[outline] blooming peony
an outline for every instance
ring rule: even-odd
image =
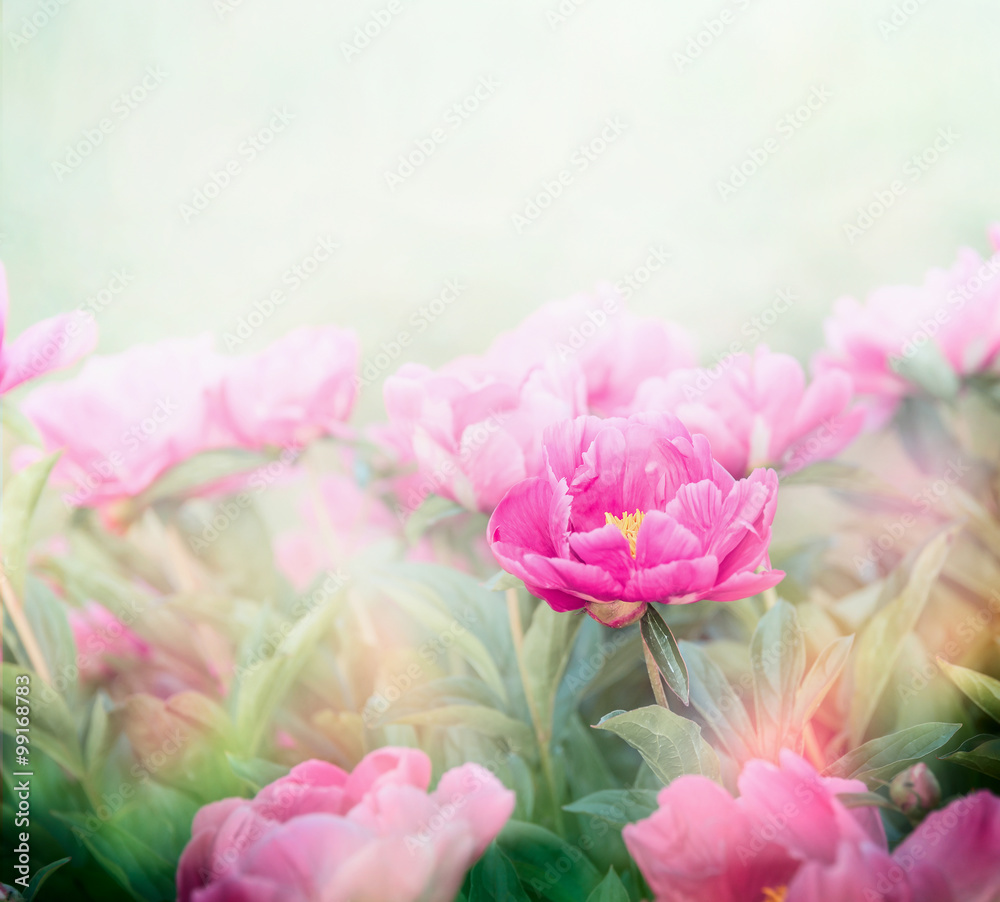
[[[138,495],[170,468],[199,453],[224,448],[259,448],[269,444],[307,440],[331,431],[349,414],[354,393],[353,372],[358,350],[353,336],[333,327],[296,331],[258,354],[233,359],[215,353],[210,335],[189,339],[171,339],[132,348],[120,354],[92,357],[74,379],[37,388],[25,400],[21,408],[39,429],[48,450],[64,449],[54,471],[56,479],[75,488],[65,497],[69,504],[92,506]]]
[[[585,376],[589,412],[601,415],[615,413],[632,400],[639,385],[647,378],[666,376],[675,369],[693,367],[697,360],[695,341],[689,333],[677,324],[659,319],[637,317],[626,309],[620,294],[609,285],[604,285],[592,296],[581,294],[565,300],[549,302],[526,319],[515,329],[498,337],[492,348],[496,354],[526,366],[549,360],[579,367]]]
[[[45,319],[31,326],[14,340],[6,340],[6,328],[9,303],[5,268],[0,263],[0,394],[6,393],[26,381],[49,372],[71,365],[94,348],[97,340],[97,332],[94,320],[78,311]]]
[[[491,773],[476,764],[466,764],[446,772],[434,792],[428,794],[432,763],[422,751],[403,748],[384,748],[368,754],[350,774],[329,763],[313,760],[300,764],[287,775],[262,789],[252,801],[232,797],[203,807],[194,818],[191,840],[181,856],[177,876],[178,902],[355,902],[451,902],[460,887],[465,874],[510,817],[516,799]]]
[[[674,412],[690,431],[707,435],[715,458],[733,475],[740,478],[758,466],[774,465],[788,474],[813,461],[829,458],[841,451],[859,432],[865,413],[859,408],[849,409],[853,396],[851,379],[844,371],[826,371],[806,386],[802,366],[790,355],[770,352],[765,346],[757,346],[754,355],[735,355],[719,365],[719,369],[692,369],[676,371],[669,376],[646,380],[639,388],[628,412],[659,410]]]
[[[827,348],[813,358],[817,374],[841,369],[852,375],[857,393],[870,397],[873,426],[888,418],[902,398],[915,392],[914,384],[905,377],[905,370],[929,354],[944,361],[956,378],[992,370],[1000,352],[1000,225],[990,230],[995,253],[985,261],[973,249],[962,249],[950,270],[935,268],[928,272],[922,286],[887,286],[872,292],[864,306],[852,297],[840,298],[825,325]]]
[[[431,493],[447,497],[472,510],[491,511],[511,486],[526,477],[535,475],[542,469],[541,432],[547,425],[581,414],[585,408],[585,391],[582,376],[575,368],[561,369],[550,364],[522,372],[519,366],[492,353],[483,358],[462,357],[437,370],[409,363],[385,381],[384,394],[389,418],[407,437],[423,478],[401,498],[405,510],[413,511]]]
[[[702,776],[682,776],[658,793],[659,809],[646,819],[624,827],[623,838],[659,902],[820,902],[877,899],[887,902],[991,902],[1000,886],[1000,872],[995,865],[1000,849],[1000,800],[986,792],[975,793],[928,817],[891,856],[876,808],[845,808],[836,795],[867,791],[862,781],[820,777],[809,763],[785,749],[778,765],[759,760],[748,761],[738,779],[740,797],[736,799],[716,783]]]
[[[744,598],[776,585],[785,574],[770,568],[767,551],[777,499],[777,474],[760,469],[738,482],[712,457],[707,438],[691,435],[675,417],[660,412],[621,418],[582,417],[548,428],[543,439],[547,465],[545,474],[518,482],[505,496],[491,516],[487,535],[500,566],[522,579],[530,590],[559,612],[586,608],[591,616],[611,626],[623,626],[641,617],[648,602],[687,603],[703,599],[726,601]]]

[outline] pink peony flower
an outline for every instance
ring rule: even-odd
[[[985,262],[973,249],[961,249],[955,264],[948,270],[937,268],[928,271],[922,286],[887,286],[872,292],[864,306],[851,296],[839,299],[825,325],[827,347],[813,358],[817,374],[842,369],[852,376],[857,393],[870,397],[873,425],[890,417],[901,399],[917,390],[901,371],[931,346],[958,378],[993,369],[1000,349],[1000,228],[994,226],[990,234],[996,252]]]
[[[864,413],[860,408],[850,409],[853,396],[851,378],[843,371],[829,371],[815,378],[807,388],[801,365],[790,355],[770,352],[766,346],[757,346],[754,355],[737,354],[718,364],[718,369],[692,369],[676,371],[666,378],[652,378],[641,384],[628,411],[662,410],[674,413],[690,431],[707,435],[715,458],[733,475],[741,478],[757,466],[773,465],[788,474],[814,461],[833,457],[852,441],[863,425]]]
[[[21,408],[37,426],[48,450],[64,449],[53,473],[56,479],[75,488],[65,497],[68,504],[94,506],[140,494],[167,470],[198,453],[225,448],[257,448],[287,441],[286,448],[334,430],[349,413],[354,394],[353,372],[358,350],[353,335],[331,327],[295,331],[259,354],[233,359],[215,353],[210,335],[189,339],[174,339],[134,347],[120,354],[92,357],[75,378],[36,389],[25,400]]]
[[[642,381],[652,377],[664,377],[677,368],[694,367],[697,361],[695,341],[689,333],[677,324],[656,319],[637,317],[626,309],[622,298],[612,286],[604,284],[592,296],[583,294],[564,300],[549,302],[525,320],[514,330],[499,336],[492,348],[496,354],[526,366],[553,359],[562,364],[578,366],[586,378],[588,411],[601,415],[617,412],[630,403]]]
[[[504,497],[489,520],[488,537],[497,560],[558,612],[586,608],[591,616],[613,627],[623,626],[641,617],[648,602],[687,603],[703,599],[726,601],[747,597],[777,584],[785,574],[770,568],[767,551],[777,498],[777,477],[773,471],[760,469],[738,482],[713,458],[705,436],[692,436],[675,417],[660,412],[621,418],[582,417],[548,428],[544,437],[547,473],[518,482]]]
[[[9,305],[5,267],[0,263],[0,394],[8,392],[24,382],[52,371],[69,366],[94,349],[97,341],[97,331],[94,318],[77,311],[48,318],[32,325],[14,340],[6,340],[6,327]]]
[[[112,677],[115,672],[108,659],[133,660],[142,660],[150,657],[150,646],[125,624],[97,602],[89,602],[84,609],[72,608],[67,613],[77,652],[76,660],[81,682],[95,682]]]
[[[862,781],[820,777],[808,762],[788,750],[781,751],[779,765],[755,759],[744,766],[738,781],[740,796],[736,799],[712,780],[699,776],[682,776],[658,793],[658,809],[649,818],[623,828],[623,839],[659,902],[822,902],[872,899],[884,902],[991,902],[1000,885],[1000,874],[995,865],[1000,849],[1000,800],[985,791],[957,801],[926,819],[890,856],[882,823],[875,807],[846,809],[836,795],[867,790]]]
[[[253,800],[230,798],[203,807],[194,818],[191,840],[181,856],[177,876],[178,902],[354,902],[450,902],[458,891],[465,874],[512,814],[515,798],[491,773],[476,764],[466,764],[445,773],[434,792],[427,794],[432,764],[422,751],[403,748],[384,748],[368,754],[350,774],[329,763],[313,760],[300,764],[287,775],[261,790]]]
[[[579,370],[546,365],[523,371],[520,365],[492,352],[483,358],[462,357],[435,371],[417,364],[406,364],[384,384],[385,403],[391,421],[406,434],[423,478],[401,499],[404,510],[413,512],[430,493],[445,496],[469,509],[490,512],[513,484],[540,471],[542,466],[541,434],[546,425],[581,414],[585,408],[585,388]]]
[[[359,342],[353,332],[330,326],[296,329],[259,353],[233,358],[222,380],[222,400],[238,444],[243,447],[303,445],[323,435],[337,433],[350,415],[357,393],[354,377],[360,354]]]

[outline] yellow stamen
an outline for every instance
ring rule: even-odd
[[[610,513],[606,513],[606,524],[617,526],[629,543],[631,557],[636,558],[636,548],[637,534],[646,513],[637,510],[632,514],[623,511],[621,518],[616,517]]]
[[[784,902],[787,896],[788,890],[787,886],[782,886],[773,888],[764,888],[761,902]]]

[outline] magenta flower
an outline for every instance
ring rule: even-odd
[[[659,902],[821,902],[874,899],[884,902],[991,902],[1000,886],[1000,873],[995,865],[1000,849],[1000,800],[985,791],[957,801],[926,819],[890,856],[882,823],[875,808],[845,808],[836,795],[867,791],[862,781],[820,777],[809,763],[788,750],[781,751],[779,765],[759,760],[748,761],[738,779],[740,797],[735,799],[715,782],[700,776],[682,776],[658,793],[658,809],[649,818],[624,827],[623,839]]]
[[[770,352],[766,346],[758,346],[753,356],[741,354],[722,359],[714,368],[679,370],[664,378],[652,378],[640,385],[629,412],[660,410],[674,413],[691,432],[704,434],[710,441],[713,456],[734,476],[742,477],[758,466],[773,466],[788,474],[814,461],[833,457],[853,440],[863,425],[864,411],[851,407],[853,396],[851,378],[843,371],[824,372],[807,386],[801,365],[790,355]]]
[[[222,400],[238,444],[243,447],[304,445],[320,436],[338,433],[350,415],[357,393],[354,377],[360,357],[360,347],[354,332],[330,326],[296,329],[258,353],[232,359],[222,380]]]
[[[181,856],[177,874],[178,902],[369,902],[450,902],[458,891],[465,874],[510,817],[516,799],[491,773],[476,764],[466,764],[446,772],[434,792],[428,794],[432,763],[422,751],[402,748],[384,748],[368,754],[350,774],[329,763],[313,760],[300,764],[287,775],[261,790],[253,800],[230,798],[203,807],[194,818],[191,840]]]
[[[94,318],[77,311],[45,319],[31,326],[15,339],[6,340],[6,331],[9,303],[5,268],[0,263],[0,395],[8,392],[26,381],[55,370],[69,366],[94,349],[97,341],[97,331]]]
[[[497,338],[492,349],[506,359],[531,364],[553,359],[563,365],[577,365],[585,376],[589,412],[604,416],[617,412],[631,402],[639,385],[647,378],[668,376],[675,369],[693,367],[697,363],[696,343],[690,333],[677,324],[652,318],[640,318],[628,311],[620,294],[609,285],[602,285],[594,295],[580,294],[565,300],[549,302],[521,323],[516,329]]]
[[[873,426],[890,416],[901,399],[917,390],[904,371],[921,356],[932,350],[958,378],[994,369],[1000,347],[1000,227],[994,226],[990,236],[996,252],[985,261],[973,249],[960,249],[956,263],[948,270],[937,268],[928,271],[922,286],[887,286],[872,292],[864,306],[851,296],[839,299],[825,325],[827,349],[816,354],[813,365],[818,373],[841,369],[851,374],[857,393],[870,397]]]
[[[354,395],[353,370],[357,360],[357,343],[352,335],[334,327],[298,330],[258,354],[235,359],[217,354],[208,335],[192,339],[172,339],[132,348],[120,354],[92,357],[74,379],[39,387],[26,398],[21,408],[39,429],[47,450],[64,449],[54,471],[54,478],[73,487],[64,499],[71,506],[94,506],[138,495],[170,468],[199,453],[224,448],[258,448],[284,442],[287,448],[339,428],[341,419],[349,415]]]
[[[492,550],[503,568],[522,579],[530,590],[559,612],[586,608],[591,616],[613,627],[623,626],[640,618],[649,602],[681,604],[706,599],[729,601],[747,597],[776,585],[785,574],[770,568],[767,551],[777,499],[777,474],[760,469],[738,482],[712,457],[707,438],[691,434],[670,414],[649,413],[620,418],[582,417],[548,428],[543,439],[547,465],[545,475],[524,480],[512,487],[493,513],[487,531]]]
[[[430,493],[448,497],[470,510],[491,511],[513,484],[542,470],[541,433],[547,425],[581,414],[585,408],[585,391],[581,374],[574,368],[562,369],[549,365],[522,371],[520,365],[493,352],[481,358],[468,357],[458,358],[437,371],[409,363],[384,382],[384,397],[390,420],[407,437],[423,478],[401,498],[403,509],[413,512]]]

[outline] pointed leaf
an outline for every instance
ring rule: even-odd
[[[796,729],[801,730],[817,710],[842,671],[849,657],[854,636],[839,637],[824,648],[814,662],[797,693],[793,719]]]
[[[720,780],[720,763],[715,751],[704,739],[697,724],[657,704],[603,718],[596,727],[616,734],[638,751],[657,777],[665,784],[684,774],[700,774],[716,781]]]
[[[1000,736],[985,734],[980,734],[966,741],[956,750],[944,756],[940,756],[940,760],[955,763],[987,775],[996,779],[1000,779]]]
[[[795,705],[795,697],[802,679],[805,665],[805,644],[794,607],[780,599],[761,619],[751,640],[750,648],[757,732],[762,748],[775,759],[792,724]]]
[[[587,902],[629,902],[629,895],[612,866],[604,879],[587,899]]]
[[[522,650],[523,666],[526,680],[525,691],[529,696],[539,721],[538,726],[544,736],[551,736],[552,724],[556,694],[573,650],[574,641],[583,619],[580,615],[556,612],[542,602],[535,609],[530,626],[525,634]]]
[[[425,532],[438,522],[464,512],[465,509],[451,500],[435,494],[431,494],[425,498],[417,508],[407,518],[404,528],[405,537],[412,544],[416,543]]]
[[[687,663],[690,676],[691,703],[722,744],[737,761],[744,761],[757,756],[755,731],[744,705],[721,670],[698,645],[682,640],[680,647]]]
[[[908,579],[899,595],[872,618],[859,637],[854,669],[855,696],[850,715],[850,744],[857,745],[863,739],[883,693],[890,680],[905,637],[915,628],[949,552],[956,532],[955,528],[948,528],[932,538],[923,548],[915,559]]]
[[[71,861],[71,857],[65,857],[44,866],[34,873],[23,896],[23,902],[31,902],[35,899],[44,883],[53,873],[64,865]]]
[[[27,545],[31,520],[50,473],[59,455],[53,454],[29,465],[6,481],[0,501],[0,567],[9,580],[17,598],[23,597],[26,568]]]
[[[512,820],[505,826],[496,842],[511,862],[522,884],[533,888],[539,897],[550,902],[577,902],[588,897],[601,880],[600,872],[578,846],[570,844],[553,833],[538,825]],[[563,868],[564,863],[571,866],[567,869]]]
[[[511,861],[494,841],[486,850],[483,856],[472,869],[469,876],[469,902],[525,902],[530,902],[530,898],[525,891]]]
[[[688,670],[671,630],[660,614],[650,604],[641,620],[640,628],[643,640],[649,649],[658,668],[668,686],[686,706],[689,702],[689,679]]]
[[[870,741],[853,750],[831,764],[823,771],[824,775],[864,781],[872,788],[882,784],[914,762],[934,752],[948,741],[960,729],[960,724],[931,723],[917,725]]]
[[[646,789],[611,789],[594,793],[563,807],[567,811],[578,814],[584,814],[600,818],[619,828],[647,817],[657,809],[657,791]]]
[[[986,675],[970,669],[949,663],[939,656],[936,660],[938,665],[955,685],[978,707],[995,721],[1000,723],[1000,681]]]
[[[861,792],[857,793],[838,793],[837,797],[841,803],[847,808],[870,807],[878,807],[898,813],[902,813],[900,809],[888,799],[874,792]]]

